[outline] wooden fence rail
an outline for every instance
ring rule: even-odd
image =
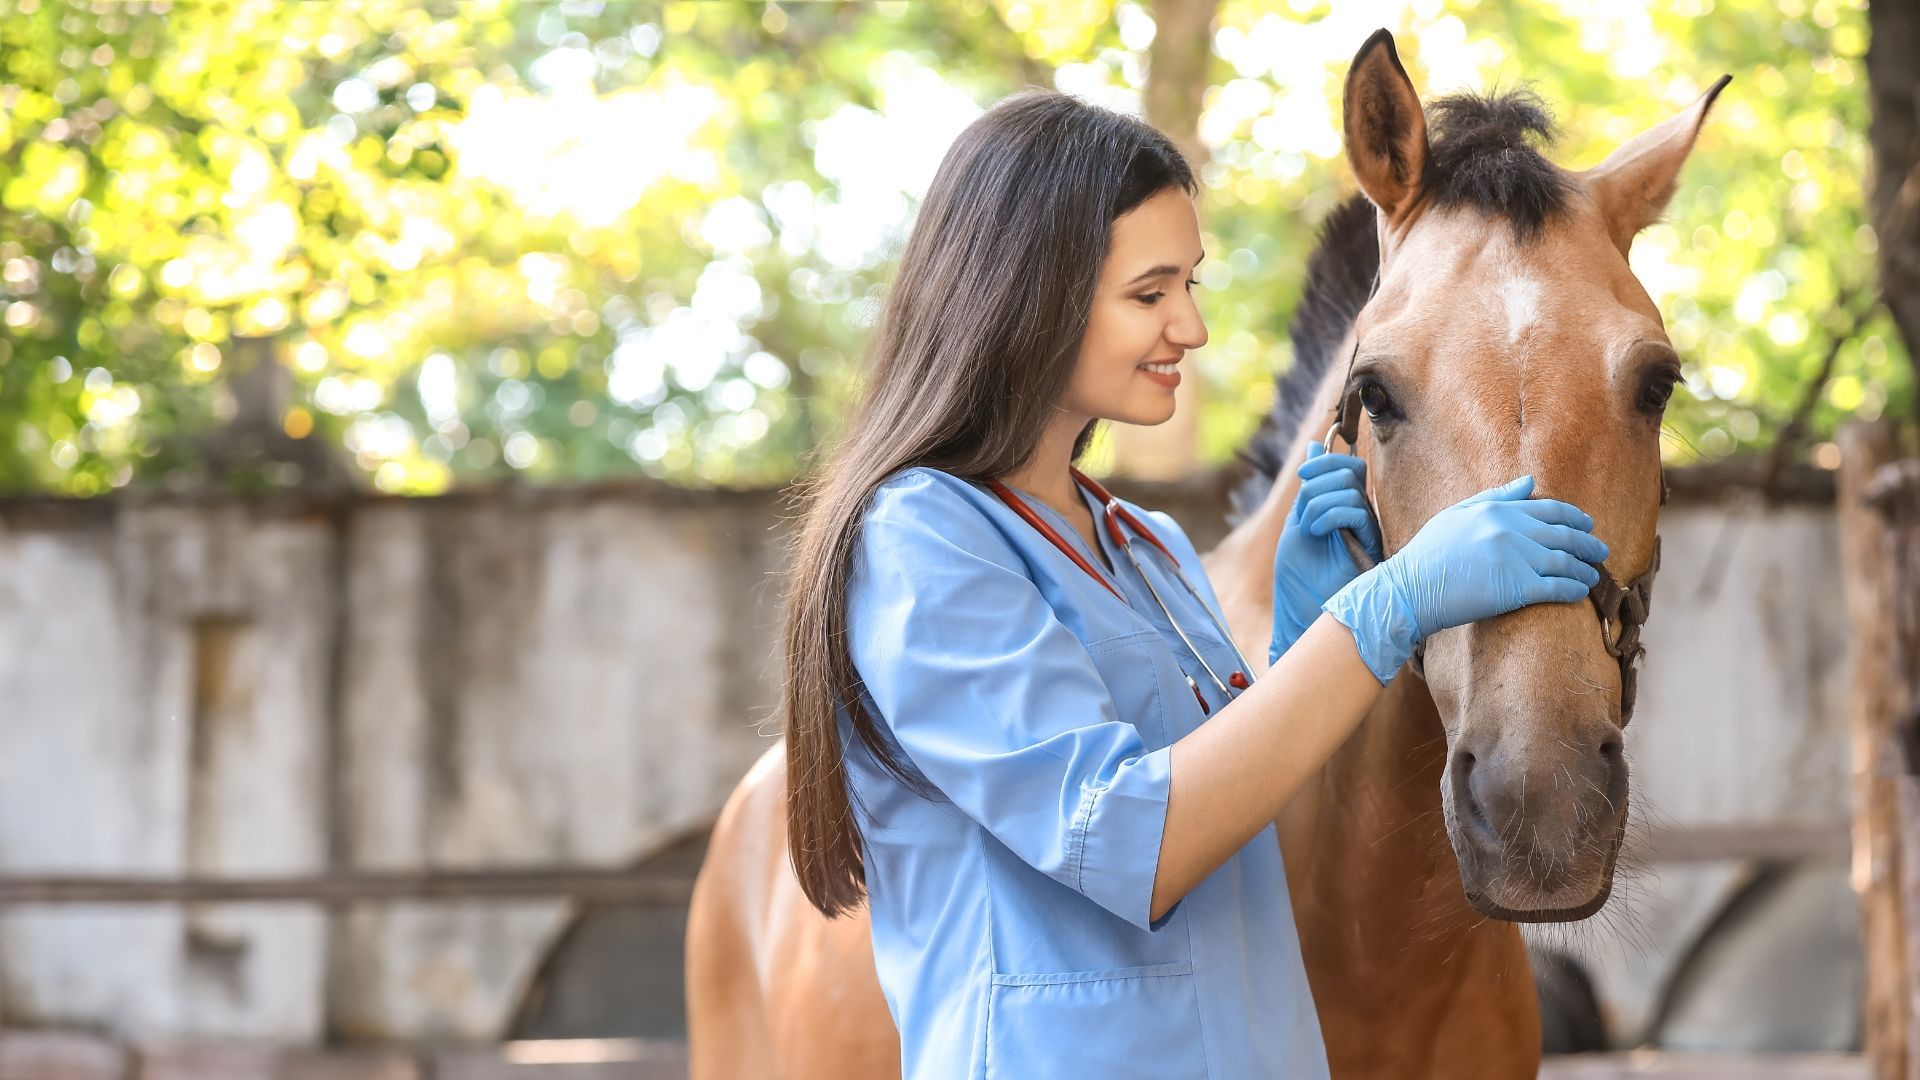
[[[258,878],[32,877],[0,876],[0,908],[11,906],[116,903],[301,902],[333,907],[356,903],[404,900],[532,899],[561,897],[586,902],[684,906],[689,902],[694,878],[683,871],[625,870],[602,871],[560,868],[447,872],[339,873]]]
[[[357,872],[253,878],[157,878],[109,876],[0,876],[0,908],[73,904],[172,904],[229,902],[314,903],[329,907],[401,900],[438,900],[568,898],[579,902],[682,906],[689,902],[694,876],[682,866],[669,865],[607,870],[555,867],[500,870],[410,872]],[[1844,856],[1848,850],[1848,825],[1838,821],[1758,823],[1649,830],[1633,845],[1641,862],[1682,863],[1727,859],[1782,860]]]

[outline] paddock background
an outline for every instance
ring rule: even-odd
[[[635,867],[699,830],[772,735],[780,492],[685,492],[645,483],[571,489],[476,491],[436,498],[10,500],[0,507],[0,697],[12,705],[0,733],[0,874],[15,878],[94,875],[161,878]],[[0,908],[0,1000],[12,1026],[102,1028],[139,1040],[182,1037],[483,1043],[515,1035],[674,1038],[680,1025],[676,905],[602,906],[580,923],[565,899],[363,901],[332,913],[309,903]],[[1629,732],[1636,816],[1655,827],[1657,863],[1621,882],[1618,915],[1573,936],[1573,947],[1593,965],[1621,1036],[1637,1032],[1690,939],[1760,857],[1818,857],[1843,887],[1847,807],[1845,616],[1837,606],[1837,539],[1826,475],[1808,469],[1794,499],[1769,507],[1748,488],[1676,470],[1638,712]],[[1128,496],[1172,511],[1204,550],[1222,533],[1219,479],[1189,484],[1128,484]],[[1849,943],[1851,905],[1840,904],[1823,930],[1833,942]]]
[[[1101,440],[1089,468],[1210,540],[1223,468],[1271,403],[1317,222],[1352,191],[1340,141],[1340,83],[1357,44],[1387,25],[1422,95],[1530,83],[1561,122],[1553,160],[1581,169],[1732,73],[1665,217],[1636,239],[1631,258],[1685,363],[1661,444],[1677,481],[1632,746],[1650,873],[1623,879],[1615,916],[1571,932],[1608,1005],[1615,1044],[1727,1050],[1858,1046],[1862,909],[1877,963],[1867,1034],[1884,1077],[1912,1072],[1920,978],[1887,962],[1920,920],[1919,831],[1892,820],[1920,785],[1895,759],[1895,698],[1857,685],[1842,607],[1839,548],[1831,489],[1842,421],[1912,422],[1920,319],[1920,216],[1887,180],[1920,173],[1920,12],[1885,0],[961,0],[942,2],[367,0],[345,3],[0,0],[0,1080],[200,1078],[386,1080],[675,1075],[683,898],[706,820],[768,735],[779,491],[843,419],[912,214],[950,140],[991,101],[1038,84],[1141,116],[1170,136],[1197,169],[1207,260],[1194,277],[1212,337],[1179,389],[1175,421]],[[1621,1057],[1550,1064],[1559,1075],[1747,1075],[1757,1061]],[[1845,860],[1847,690],[1859,760],[1855,862]],[[1860,1060],[1773,1058],[1783,1075],[1860,1075]],[[1750,480],[1784,463],[1793,483],[1762,496]]]

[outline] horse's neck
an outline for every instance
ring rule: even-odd
[[[1389,1015],[1420,1046],[1432,1049],[1447,1031],[1468,1030],[1521,1043],[1535,1019],[1524,950],[1515,925],[1483,918],[1467,904],[1444,825],[1440,785],[1447,747],[1442,725],[1424,681],[1403,670],[1339,751],[1290,803],[1277,822],[1295,915],[1330,1054],[1350,1066],[1363,1059],[1383,1067],[1378,1018]],[[1271,626],[1272,553],[1299,482],[1292,472],[1305,452],[1300,438],[1266,501],[1206,557],[1207,568],[1244,652],[1263,645]],[[1332,409],[1332,389],[1322,387],[1327,413]]]
[[[1408,955],[1409,940],[1446,939],[1483,921],[1466,903],[1442,818],[1440,783],[1448,745],[1433,701],[1423,681],[1405,670],[1390,685],[1352,735],[1283,811],[1278,827],[1303,938],[1340,926],[1343,951],[1377,953],[1381,962]],[[1289,465],[1267,500],[1206,557],[1208,572],[1244,653],[1262,651],[1271,626],[1272,561],[1281,523],[1299,485]],[[1366,923],[1357,939],[1351,936],[1357,915]]]
[[[1531,1077],[1538,1064],[1538,1016],[1524,945],[1515,924],[1482,917],[1467,904],[1444,824],[1440,784],[1448,745],[1431,697],[1419,678],[1404,670],[1313,782],[1290,803],[1277,822],[1302,951],[1334,1076]]]
[[[1413,994],[1463,949],[1504,948],[1511,924],[1487,922],[1467,905],[1446,831],[1441,803],[1441,778],[1448,747],[1431,697],[1417,677],[1403,671],[1352,735],[1281,815],[1278,824],[1297,921],[1308,955],[1319,951],[1327,969],[1357,969],[1390,976],[1377,989]]]

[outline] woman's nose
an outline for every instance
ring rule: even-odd
[[[1208,334],[1204,321],[1200,316],[1196,308],[1190,306],[1188,314],[1175,320],[1168,327],[1166,337],[1170,344],[1182,349],[1193,350],[1203,347],[1208,342]]]

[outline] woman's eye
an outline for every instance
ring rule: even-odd
[[[1156,292],[1148,294],[1143,294],[1137,298],[1149,305],[1156,303],[1164,294],[1164,292]],[[1185,284],[1191,286],[1200,284],[1197,280],[1189,279]]]
[[[1383,387],[1377,383],[1369,382],[1362,385],[1360,389],[1360,402],[1372,420],[1380,420],[1392,408],[1392,400]]]

